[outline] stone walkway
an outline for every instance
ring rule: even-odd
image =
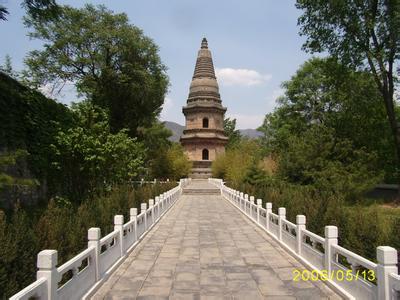
[[[341,299],[321,282],[293,282],[292,269],[305,269],[302,265],[286,252],[267,234],[257,227],[228,202],[218,195],[183,195],[171,210],[151,231],[101,288],[97,292],[92,299]],[[198,187],[210,188],[208,183],[192,183],[190,189]]]

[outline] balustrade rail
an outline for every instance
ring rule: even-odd
[[[315,275],[317,280],[323,280],[342,295],[352,299],[368,299],[391,300],[400,299],[400,279],[397,268],[398,259],[396,249],[386,246],[377,246],[377,264],[338,245],[338,228],[334,226],[325,226],[325,237],[320,236],[306,229],[306,217],[302,215],[296,215],[296,224],[286,220],[286,208],[278,208],[278,214],[272,213],[272,203],[267,202],[263,209],[261,199],[257,199],[257,204],[254,203],[254,197],[235,190],[226,186],[222,180],[209,178],[209,182],[220,188],[222,196],[230,202],[280,243],[285,248],[312,270],[311,276]]]
[[[89,228],[88,233],[88,248],[57,268],[57,250],[43,250],[38,254],[37,263],[37,280],[10,298],[10,300],[20,300],[37,299],[50,300],[63,299],[68,300],[81,299],[91,295],[108,277],[111,273],[127,256],[130,251],[138,244],[143,237],[162,217],[181,195],[183,187],[189,183],[191,179],[180,179],[178,186],[164,193],[159,196],[149,200],[149,208],[146,203],[141,203],[141,211],[138,216],[137,208],[130,208],[130,219],[126,224],[122,215],[115,215],[114,220],[114,231],[101,238],[100,228]]]

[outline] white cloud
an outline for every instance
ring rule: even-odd
[[[239,129],[255,129],[262,125],[265,115],[251,114],[228,114],[227,117],[231,118],[236,119],[236,128]]]
[[[245,69],[221,68],[216,68],[216,75],[219,81],[222,85],[231,86],[235,85],[238,86],[250,86],[259,85],[264,83],[272,78],[272,75],[268,74],[261,74],[255,70]]]
[[[164,103],[162,107],[162,110],[160,115],[160,119],[164,121],[167,120],[167,115],[168,113],[174,105],[172,98],[166,97],[164,101]]]

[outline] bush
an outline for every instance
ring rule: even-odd
[[[175,183],[166,184],[145,185],[134,188],[127,185],[117,186],[110,192],[103,192],[98,196],[85,201],[78,206],[64,198],[57,197],[51,200],[43,211],[32,212],[28,215],[26,211],[17,207],[10,218],[6,218],[4,212],[0,210],[0,299],[7,298],[31,283],[35,280],[36,260],[37,253],[44,249],[57,249],[59,256],[59,265],[76,255],[87,247],[87,230],[91,227],[101,227],[102,237],[113,230],[113,218],[117,213],[125,216],[125,223],[129,218],[129,207],[140,207],[140,202],[146,202],[150,199],[174,187]]]
[[[167,149],[160,149],[156,155],[156,158],[153,160],[151,168],[151,178],[156,178],[177,180],[183,178],[188,177],[192,167],[192,164],[184,152],[183,148],[180,144],[176,143],[172,143]]]
[[[259,160],[259,154],[260,149],[259,144],[257,140],[252,140],[242,139],[236,147],[229,149],[225,154],[219,155],[212,165],[212,171],[213,177],[222,178],[229,182],[233,186],[237,186],[243,181],[252,165]]]
[[[170,174],[169,178],[171,179],[178,180],[178,179],[188,177],[192,167],[191,163],[184,152],[183,148],[180,144],[176,143],[175,143],[168,149],[167,153],[167,157],[170,167]]]
[[[307,229],[324,237],[324,227],[327,225],[333,225],[338,227],[339,231],[339,244],[344,247],[371,260],[376,260],[376,247],[380,245],[390,245],[400,250],[399,234],[400,226],[400,217],[395,213],[392,215],[388,214],[387,210],[382,210],[379,206],[375,204],[368,206],[361,204],[353,204],[348,202],[343,195],[329,191],[322,191],[312,186],[305,186],[293,184],[277,180],[272,180],[267,183],[253,185],[246,183],[242,183],[238,189],[263,200],[263,203],[270,202],[273,204],[273,211],[276,213],[279,207],[286,207],[287,219],[292,222],[296,222],[296,215],[301,214],[306,215],[307,221]]]
[[[17,207],[12,217],[8,221],[5,215],[0,209],[0,284],[1,298],[6,298],[27,285],[34,281],[35,277],[36,256],[38,247],[37,239],[32,228],[32,223],[28,217],[26,212]]]
[[[79,203],[89,195],[99,189],[107,188],[137,178],[143,168],[145,153],[144,146],[134,138],[130,138],[124,130],[115,133],[111,133],[106,112],[88,102],[83,102],[74,106],[72,110],[75,121],[74,126],[65,131],[61,130],[57,133],[56,140],[52,146],[53,172],[59,179],[56,190],[73,201]]]

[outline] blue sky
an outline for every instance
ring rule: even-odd
[[[162,120],[174,121],[184,125],[184,119],[181,110],[187,99],[189,87],[202,37],[207,37],[217,73],[221,96],[223,103],[228,109],[226,116],[237,118],[237,128],[256,128],[261,124],[265,114],[272,111],[275,105],[275,100],[282,92],[280,84],[291,77],[298,68],[310,55],[300,50],[304,39],[298,35],[297,18],[300,13],[294,6],[295,1],[259,0],[204,0],[200,1],[188,0],[136,0],[130,1],[122,0],[96,1],[58,0],[62,4],[68,4],[75,7],[82,7],[84,3],[103,4],[115,12],[125,12],[132,23],[140,28],[159,45],[161,59],[168,68],[168,74],[170,78],[170,87],[161,116]],[[20,0],[0,0],[10,11],[9,21],[0,23],[0,41],[7,41],[0,46],[0,58],[3,62],[6,54],[11,55],[14,68],[20,71],[23,67],[23,60],[28,51],[40,48],[41,42],[29,40],[21,19],[24,12],[20,7]],[[57,100],[66,104],[77,100],[72,87],[68,87]]]

